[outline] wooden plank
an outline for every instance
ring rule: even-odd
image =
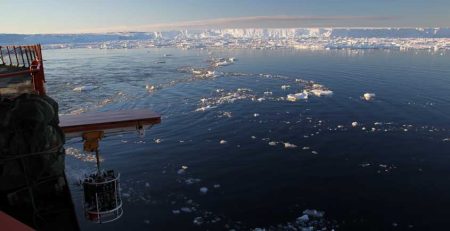
[[[147,110],[119,110],[121,111],[101,112],[90,112],[77,115],[61,115],[59,125],[66,134],[75,133],[80,133],[90,131],[103,131],[108,132],[108,130],[114,130],[126,128],[136,128],[137,125],[152,125],[160,123],[161,121],[160,115],[154,112]]]

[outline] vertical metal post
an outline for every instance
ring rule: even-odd
[[[2,65],[5,64],[4,62],[2,48],[0,45],[0,60],[2,61]]]
[[[20,45],[19,48],[22,60],[23,67],[25,67],[25,62],[23,53],[22,48]]]
[[[99,151],[97,148],[95,151],[96,156],[97,168],[97,174],[100,174],[100,164],[99,155]]]
[[[16,48],[14,45],[12,48],[14,51],[15,56],[16,60],[16,66],[18,66],[19,62],[16,50]]]
[[[30,57],[31,55],[33,62],[36,58],[35,53],[35,48],[34,50],[32,46],[28,46],[30,50]]]
[[[9,57],[10,63],[8,64],[12,65],[12,61],[10,53],[9,48],[10,47],[6,46],[8,55]]]
[[[28,67],[32,66],[31,65],[30,60],[28,54],[28,49],[25,45],[25,54],[27,59]]]

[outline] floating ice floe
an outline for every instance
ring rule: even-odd
[[[227,66],[234,63],[237,59],[233,57],[229,57],[231,58],[224,58],[214,59],[211,61],[211,65],[215,67]]]
[[[175,214],[180,214],[180,210],[172,210],[172,213]]]
[[[204,194],[206,194],[208,192],[208,188],[206,187],[201,187],[199,191]]]
[[[373,100],[375,97],[376,96],[375,93],[366,93],[363,95],[363,99],[367,101]]]
[[[187,171],[185,170],[188,169],[188,167],[187,166],[183,166],[176,172],[179,174],[183,174]]]
[[[193,224],[198,225],[202,225],[204,223],[204,219],[201,217],[196,217],[195,219],[194,217]]]
[[[205,111],[211,109],[216,108],[216,106],[212,106],[208,105],[203,107],[198,108],[195,110],[196,112],[201,111]]]
[[[285,149],[286,148],[297,148],[297,145],[286,142],[284,144]]]
[[[230,112],[225,111],[221,111],[220,113],[219,111],[219,117],[218,115],[219,118],[223,117],[230,118],[232,117],[232,113]]]
[[[297,218],[297,221],[301,222],[305,222],[309,221],[309,216],[306,214],[305,214],[302,216]]]
[[[156,87],[153,85],[148,84],[146,85],[146,89],[148,92],[152,92],[156,90]]]
[[[193,68],[192,73],[195,77],[202,78],[211,78],[216,76],[216,75],[215,71],[211,70],[203,69],[194,69]]]
[[[359,125],[358,122],[352,122],[351,126],[352,124],[352,127],[357,127]]]
[[[181,211],[185,213],[191,213],[192,211],[192,209],[188,207],[184,207],[180,208]]]
[[[300,100],[304,100],[308,99],[308,93],[306,92],[301,92],[303,93],[289,94],[287,95],[286,99],[289,101],[296,102],[294,101]]]
[[[89,91],[94,90],[98,88],[98,86],[86,85],[85,86],[81,86],[77,87],[74,88],[73,91],[77,91],[81,92],[82,91]]]
[[[201,180],[197,178],[189,178],[185,180],[185,183],[188,185],[194,184],[200,182]]]
[[[250,99],[255,100],[256,98],[255,94],[251,94],[252,90],[251,89],[243,88],[238,88],[236,91],[227,93],[222,91],[215,93],[219,93],[220,95],[216,97],[206,98],[202,98],[200,101],[199,108],[194,111],[205,111],[209,109],[215,108],[220,105],[228,103],[233,103],[238,100],[243,100]]]
[[[291,87],[289,86],[291,85],[283,85],[282,84],[281,89],[286,90]]]
[[[322,96],[329,96],[333,94],[333,91],[320,84],[315,83],[311,81],[304,81],[303,84],[305,84],[305,88],[304,92],[306,92],[310,94],[312,94],[319,97]]]
[[[333,93],[334,92],[330,90],[314,89],[310,91],[310,92],[316,96],[320,97],[321,96],[331,96]]]
[[[308,216],[317,218],[321,218],[323,217],[325,213],[323,211],[319,211],[314,209],[310,210],[312,209],[306,209],[308,210],[304,210],[303,213],[304,215],[308,215]]]

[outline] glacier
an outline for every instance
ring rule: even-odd
[[[126,49],[148,47],[176,47],[184,49],[216,47],[223,48],[243,48],[266,49],[286,48],[303,49],[395,49],[404,50],[415,49],[450,50],[450,28],[231,28],[229,29],[194,29],[148,32],[121,32],[96,34],[92,33],[88,34],[0,34],[0,45],[10,45],[36,43],[43,44],[45,49],[72,48]]]

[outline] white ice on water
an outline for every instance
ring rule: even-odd
[[[94,90],[98,88],[98,86],[88,85],[84,85],[86,86],[82,86],[76,87],[72,90],[74,91],[78,91],[80,92],[85,91],[89,91]]]
[[[203,194],[206,194],[208,192],[208,188],[206,187],[202,187],[198,190]]]
[[[301,92],[303,93],[289,94],[287,95],[286,99],[289,101],[296,102],[294,101],[300,100],[304,100],[308,99],[308,93],[306,92]]]
[[[289,143],[290,142],[285,142],[284,145],[284,147],[288,149],[297,148],[297,145]]]
[[[375,97],[376,96],[375,93],[366,93],[363,95],[363,99],[367,101],[373,100]]]

